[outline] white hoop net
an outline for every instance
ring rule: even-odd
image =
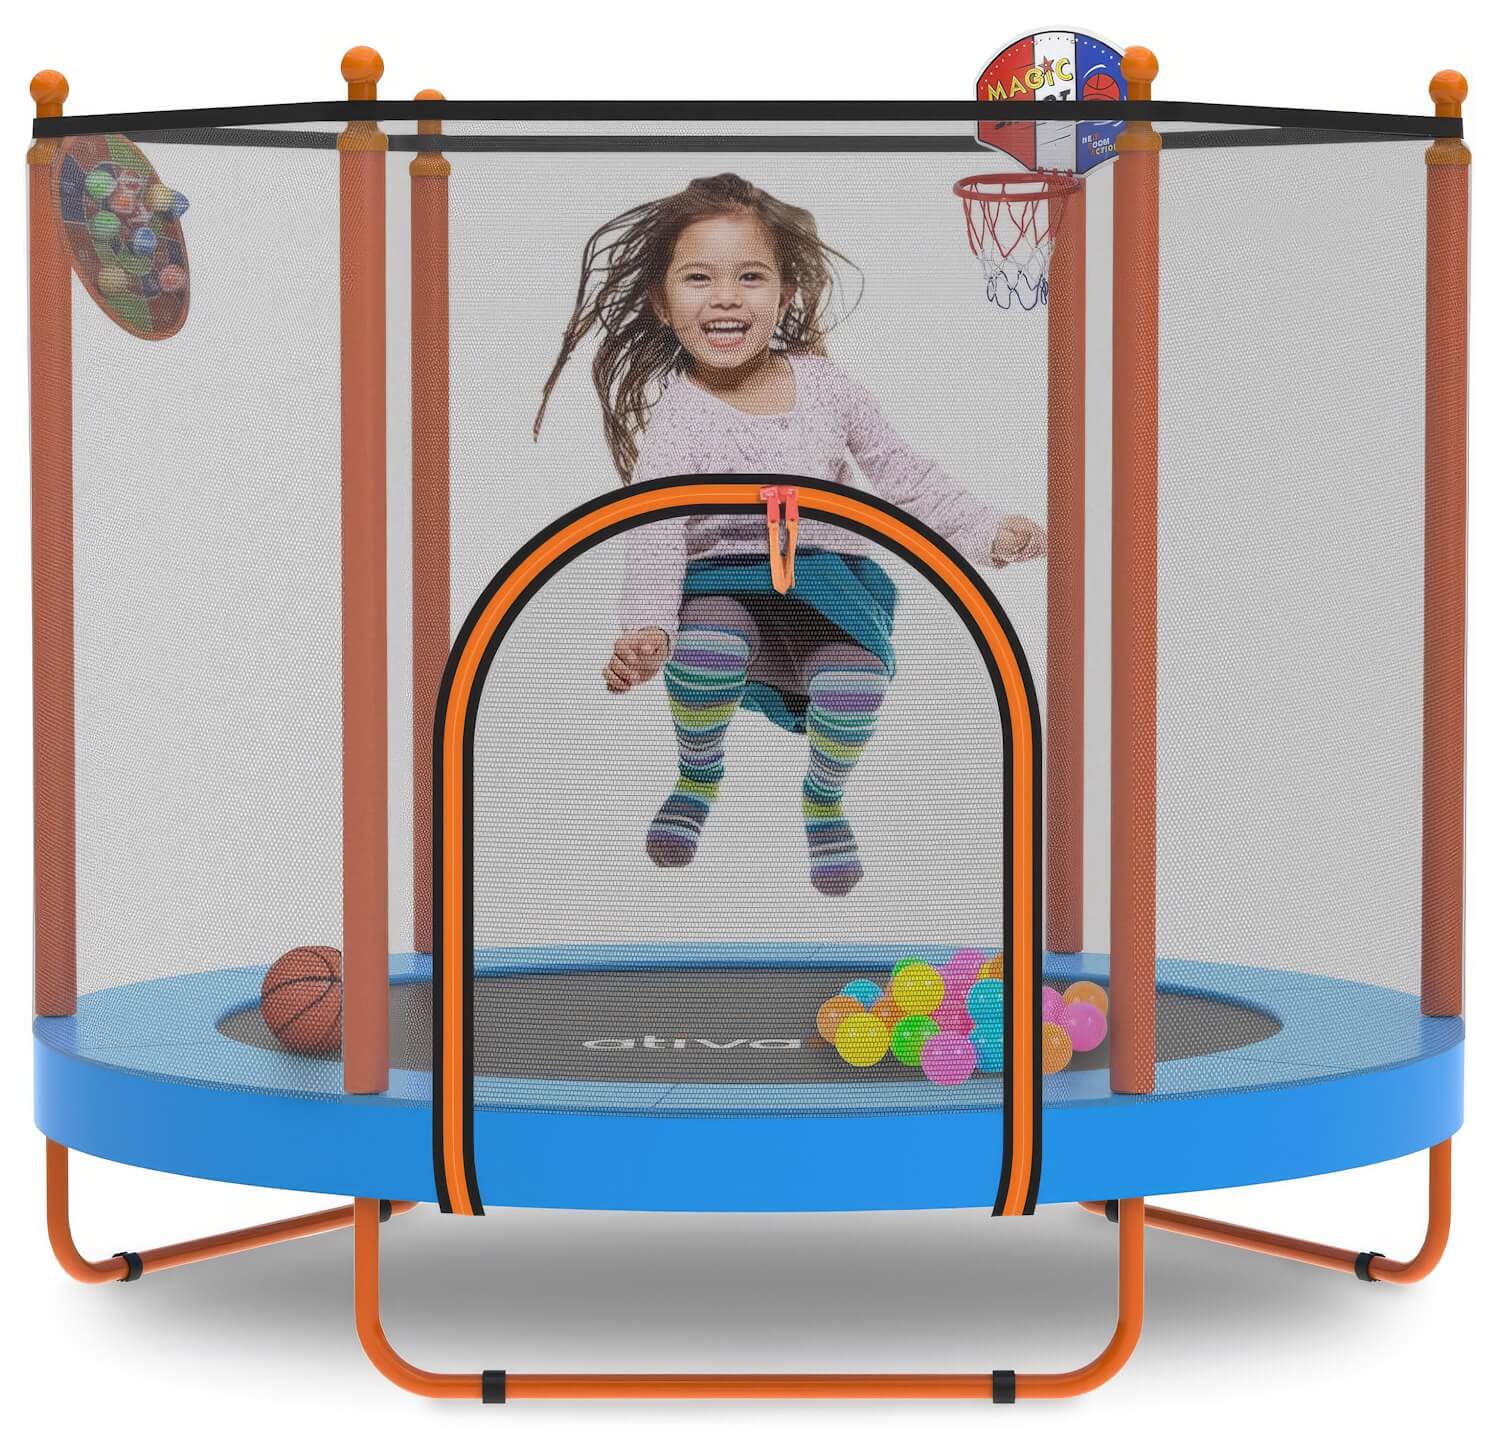
[[[982,261],[989,301],[1007,311],[1014,303],[1026,312],[1048,302],[1048,271],[1055,243],[1057,223],[1078,183],[1071,175],[1025,175],[968,177],[953,188],[963,202],[968,240],[972,252]]]

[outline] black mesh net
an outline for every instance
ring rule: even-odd
[[[784,474],[861,488],[913,516],[978,571],[1012,624],[1049,721],[1049,574],[1066,554],[1080,636],[1081,940],[1045,957],[1044,1096],[1050,1104],[1102,1098],[1109,1092],[1111,407],[1113,166],[1096,167],[1072,197],[1083,257],[1032,309],[993,307],[953,184],[988,167],[968,121],[609,122],[448,120],[441,139],[387,121],[389,904],[393,1096],[431,1096],[433,1021],[425,894],[432,702],[414,670],[414,637],[442,653],[501,564],[567,514],[633,477]],[[1002,970],[1003,759],[993,679],[961,611],[888,543],[804,519],[791,598],[767,589],[764,517],[699,513],[617,533],[578,554],[527,601],[495,662],[473,723],[475,1107],[695,1114],[847,1114],[932,1105],[994,1112],[1000,1064],[980,1017],[953,1024],[975,1061],[945,1082],[892,1034],[924,993],[893,1010],[891,975],[910,959],[933,965],[950,1007]],[[72,310],[79,1012],[65,1030],[71,1051],[132,1071],[278,1094],[341,1095],[341,886],[339,122],[71,137],[56,165],[58,224],[79,270]],[[1161,187],[1157,1092],[1251,1091],[1410,1053],[1420,976],[1426,138],[1162,122]],[[412,336],[409,301],[433,259],[412,249],[412,162],[448,158],[448,617],[413,578],[412,396],[430,382],[432,338]],[[628,229],[699,177],[741,199],[694,217],[751,223],[736,238],[702,235],[628,304]],[[1031,548],[1068,448],[1082,457],[1082,503],[1046,559],[996,565]],[[595,284],[617,283],[540,408],[594,237]],[[601,679],[618,638],[660,628],[661,669],[623,694]],[[765,314],[779,370],[758,393],[700,382],[748,349]],[[862,1038],[819,1014],[855,985]],[[1061,375],[1081,378],[1081,409],[1048,394]]]

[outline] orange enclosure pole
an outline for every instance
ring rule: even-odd
[[[388,724],[387,719],[385,251],[386,138],[373,122],[351,122],[339,138],[341,358],[341,470],[343,775],[344,1086],[351,1093],[381,1092],[387,1087],[389,1051],[388,926]],[[342,68],[351,100],[372,100],[384,64],[372,49],[357,46],[345,55]]]
[[[411,307],[413,762],[412,785],[414,946],[417,953],[432,953],[433,842],[432,837],[432,761],[435,702],[450,643],[450,461],[449,182],[451,163],[438,151],[420,151],[411,162]],[[440,136],[440,120],[420,120],[419,135]],[[416,100],[443,100],[441,93],[425,89]]]
[[[1118,139],[1114,181],[1111,820],[1111,1088],[1118,1093],[1149,1093],[1155,1082],[1158,483],[1159,166],[1161,139],[1148,122],[1129,122]],[[1122,60],[1130,100],[1149,100],[1158,62],[1149,49],[1130,47]]]
[[[1467,387],[1470,151],[1460,138],[1435,141],[1426,153],[1427,211],[1426,377],[1422,925],[1421,995],[1424,1014],[1452,1016],[1463,1011]],[[1439,116],[1459,116],[1468,85],[1460,73],[1445,70],[1434,77],[1430,89]]]
[[[1046,950],[1059,954],[1082,951],[1084,778],[1085,399],[1086,197],[1079,185],[1062,200],[1048,203],[1058,208],[1048,296],[1048,618],[1046,758]]]
[[[76,893],[73,467],[71,268],[54,214],[53,180],[63,144],[55,139],[35,140],[28,154],[29,210],[28,255],[32,532],[34,823],[34,1011],[41,1016],[70,1016],[76,1009]],[[56,71],[41,71],[30,84],[38,116],[60,116],[68,82]]]

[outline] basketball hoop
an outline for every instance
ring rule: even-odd
[[[1055,244],[1057,227],[1068,201],[1080,187],[1078,176],[1060,172],[973,175],[961,180],[952,188],[963,203],[969,247],[983,265],[988,298],[1000,308],[1009,310],[1013,302],[1026,312],[1048,301],[1048,268]]]

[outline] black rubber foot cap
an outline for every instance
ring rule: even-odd
[[[1357,1279],[1370,1283],[1378,1283],[1376,1278],[1371,1272],[1371,1262],[1378,1258],[1384,1258],[1381,1252],[1373,1251],[1359,1254],[1355,1260],[1354,1271]]]
[[[1104,1211],[1105,1218],[1111,1223],[1115,1224],[1119,1224],[1119,1201],[1116,1199],[1112,1199],[1105,1202]]]
[[[1016,1372],[1009,1370],[994,1370],[992,1374],[992,1403],[997,1404],[1014,1404],[1016,1400]]]
[[[383,1224],[389,1221],[392,1217],[392,1202],[386,1198],[379,1201],[379,1222]]]
[[[137,1281],[141,1278],[144,1272],[143,1262],[139,1254],[132,1252],[116,1252],[115,1257],[126,1262],[127,1272],[121,1279],[121,1283]]]
[[[506,1400],[506,1372],[502,1370],[485,1370],[481,1372],[482,1400],[484,1404],[504,1404]]]

